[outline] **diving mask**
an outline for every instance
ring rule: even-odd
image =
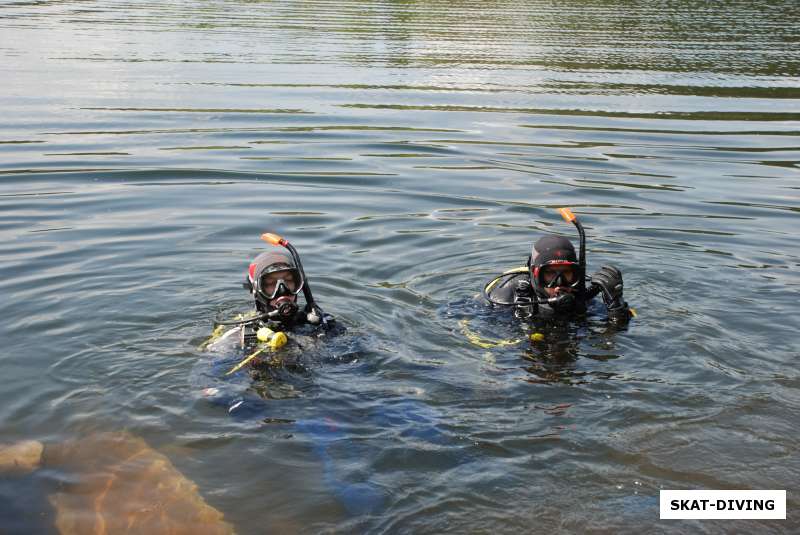
[[[287,266],[276,266],[276,267],[262,274],[258,282],[256,289],[265,299],[270,300],[285,296],[293,296],[299,294],[303,288],[304,282],[298,270]]]
[[[576,263],[569,263],[550,263],[543,266],[539,269],[539,285],[546,288],[569,287],[574,288],[579,284],[579,269]]]

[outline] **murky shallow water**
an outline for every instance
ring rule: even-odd
[[[102,431],[127,429],[166,455],[240,532],[637,531],[647,528],[727,533],[726,522],[658,523],[659,488],[788,488],[787,522],[735,523],[736,529],[796,530],[797,435],[800,407],[797,359],[798,211],[800,13],[794,2],[654,3],[635,8],[583,2],[531,3],[473,3],[19,2],[0,5],[0,106],[0,207],[3,386],[0,393],[3,440],[36,439],[55,443]],[[321,304],[348,326],[348,336],[329,352],[355,353],[356,359],[319,358],[310,373],[281,385],[260,385],[268,400],[253,418],[236,419],[197,396],[208,356],[197,349],[215,315],[247,308],[239,282],[266,229],[281,232],[297,244]],[[488,276],[523,262],[532,241],[543,231],[572,234],[553,208],[571,205],[589,230],[589,268],[615,262],[625,273],[627,299],[641,314],[628,331],[613,332],[597,317],[543,346],[483,349],[468,343],[459,321],[501,338],[519,332],[510,323],[468,303]],[[54,513],[44,496],[73,476],[52,472],[0,479],[3,529],[23,532],[51,527]],[[351,490],[369,489],[371,515],[354,506]]]

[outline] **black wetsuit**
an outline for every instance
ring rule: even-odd
[[[485,292],[486,299],[493,305],[514,307],[514,314],[521,318],[544,317],[578,315],[586,313],[588,304],[596,296],[602,292],[602,288],[596,284],[589,284],[585,290],[574,292],[575,299],[573,305],[565,309],[555,309],[542,297],[537,298],[532,288],[530,274],[525,268],[504,273],[488,283]],[[630,317],[629,308],[625,302],[621,300],[615,303],[607,303],[609,318],[616,322],[626,322]]]

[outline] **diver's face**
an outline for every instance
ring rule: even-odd
[[[274,295],[279,281],[283,281],[283,283],[292,294],[296,291],[297,287],[296,274],[291,270],[282,270],[269,273],[263,276],[262,281],[262,287],[264,292],[268,295]]]
[[[578,280],[578,274],[575,266],[565,265],[549,265],[543,267],[541,277],[544,284],[544,290],[550,298],[563,293],[573,293],[575,289],[571,286]],[[560,274],[561,278],[557,286],[551,286],[559,276]]]
[[[261,287],[263,292],[268,295],[273,297],[269,302],[270,306],[276,307],[285,302],[296,302],[298,286],[297,274],[291,270],[282,270],[269,273],[263,276],[261,280]],[[282,285],[285,289],[281,288]]]

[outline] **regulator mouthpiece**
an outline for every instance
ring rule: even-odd
[[[280,320],[287,320],[294,317],[298,310],[297,304],[288,296],[283,296],[276,299],[274,303],[276,315]]]
[[[554,297],[548,299],[547,303],[553,310],[563,312],[570,311],[575,307],[576,301],[575,296],[571,293],[562,293]]]

